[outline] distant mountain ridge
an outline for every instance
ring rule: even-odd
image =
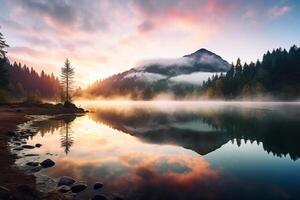
[[[88,93],[97,96],[101,95],[106,97],[122,95],[128,95],[133,98],[147,99],[152,97],[156,94],[162,92],[169,92],[174,94],[175,96],[180,95],[184,95],[190,92],[191,89],[199,86],[210,77],[218,73],[227,72],[230,68],[230,64],[219,56],[212,52],[202,48],[193,53],[184,56],[180,58],[168,59],[160,59],[144,61],[137,67],[131,69],[97,82],[87,89]],[[180,92],[176,91],[180,89]]]
[[[137,71],[141,71],[151,73],[155,73],[167,76],[173,76],[192,73],[195,72],[225,72],[229,70],[230,66],[228,62],[224,60],[219,56],[207,50],[202,48],[192,54],[186,55],[180,58],[173,59],[169,59],[151,60],[139,67],[130,70]]]

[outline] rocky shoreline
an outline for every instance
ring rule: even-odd
[[[30,103],[26,102],[24,103],[0,104],[0,174],[1,172],[0,181],[0,200],[37,200],[41,199],[46,200],[68,200],[58,192],[42,193],[36,190],[36,178],[31,174],[26,173],[22,170],[15,166],[15,162],[18,158],[17,153],[12,152],[9,144],[13,134],[17,129],[19,124],[22,124],[31,120],[31,118],[27,115],[46,115],[59,114],[72,113],[70,114],[79,113],[85,113],[86,111],[80,108],[73,109],[74,107],[67,108],[62,104],[58,104]],[[26,155],[29,157],[34,155]]]
[[[16,187],[23,192],[20,193],[26,193],[26,195],[15,196],[15,189],[12,190],[4,185],[0,184],[0,200],[4,199],[7,200],[16,200],[23,199],[21,200],[31,199],[35,200],[44,199],[63,200],[76,199],[76,195],[88,188],[87,183],[67,176],[63,176],[57,180],[54,180],[42,174],[43,169],[55,166],[55,162],[53,160],[51,152],[47,153],[46,158],[41,160],[40,154],[30,153],[25,153],[26,151],[38,148],[42,148],[44,145],[39,143],[35,144],[31,144],[27,143],[28,138],[33,137],[38,131],[38,127],[32,127],[31,124],[35,118],[41,120],[47,120],[49,113],[43,116],[31,116],[31,119],[27,119],[28,121],[18,126],[18,129],[7,131],[8,139],[7,143],[8,143],[10,149],[10,153],[15,154],[17,160],[25,158],[26,162],[21,169],[23,173],[37,181],[42,182],[43,186],[50,188],[44,190],[36,189],[36,182],[29,186],[21,185]],[[103,200],[108,199],[119,200],[124,199],[116,194],[108,197],[98,192],[89,199],[96,200]],[[20,114],[30,113],[33,111],[27,106],[18,107],[18,111],[14,108],[15,113]],[[96,191],[100,191],[104,184],[100,182],[96,182],[90,186]],[[86,113],[83,109],[73,113],[77,109],[71,105],[66,109],[71,109],[73,114],[78,113]],[[54,105],[59,109],[65,109],[65,105]],[[39,108],[42,109],[50,105],[44,105]],[[57,113],[52,110],[51,113]],[[51,105],[51,106],[53,110],[53,105]]]

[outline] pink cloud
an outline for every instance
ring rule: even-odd
[[[221,24],[223,24],[224,19],[226,16],[228,17],[233,13],[234,9],[237,5],[234,0],[226,2],[219,0],[199,1],[191,0],[185,1],[168,1],[164,2],[158,1],[151,1],[151,3],[146,3],[143,1],[136,1],[132,6],[132,11],[143,20],[142,23],[138,24],[137,29],[140,33],[144,33],[158,29],[178,24],[178,23],[201,28],[205,27],[207,29],[215,29]]]
[[[271,19],[275,19],[279,17],[283,16],[290,12],[292,9],[292,7],[286,5],[284,6],[276,6],[270,9],[268,13],[268,17]]]

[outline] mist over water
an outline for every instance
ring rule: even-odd
[[[41,172],[54,178],[66,175],[88,183],[89,189],[78,195],[76,199],[87,199],[96,193],[101,193],[111,197],[114,192],[128,199],[277,199],[287,198],[295,199],[299,196],[300,178],[299,172],[300,168],[300,103],[296,102],[287,103],[277,102],[242,102],[196,101],[183,102],[175,101],[119,101],[78,101],[77,104],[91,111],[86,116],[54,118],[39,124],[40,130],[28,143],[43,143],[42,148],[27,151],[41,155],[36,160],[44,158],[50,151],[56,164],[53,168],[47,169]],[[104,182],[103,190],[96,192],[91,188],[96,181]],[[17,162],[22,166],[22,158]]]

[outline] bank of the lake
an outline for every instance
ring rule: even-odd
[[[12,153],[8,144],[11,137],[16,130],[18,125],[28,122],[30,119],[29,115],[52,115],[56,114],[77,113],[85,113],[86,111],[80,108],[78,108],[73,104],[66,104],[68,105],[59,104],[31,103],[16,103],[12,104],[4,104],[0,105],[0,175],[0,200],[7,200],[6,192],[8,193],[9,199],[16,200],[27,200],[25,199],[34,200],[44,199],[47,200],[63,200],[68,198],[56,192],[52,192],[47,194],[44,194],[36,190],[35,185],[36,183],[35,178],[32,174],[28,174],[23,171],[15,166],[15,161],[19,158],[17,154]]]

